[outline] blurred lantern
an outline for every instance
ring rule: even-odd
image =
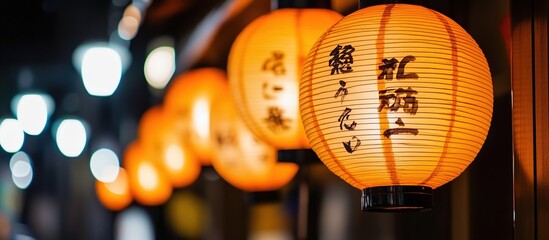
[[[17,117],[17,119],[26,133],[30,135],[39,135],[45,127],[49,118],[53,112],[55,107],[54,101],[50,95],[38,92],[19,94],[12,99],[11,104],[12,111]]]
[[[173,75],[175,71],[175,49],[171,46],[159,46],[150,52],[147,57],[144,66],[144,74],[146,78],[148,84],[152,87],[156,89],[162,89],[166,86]]]
[[[213,154],[210,138],[210,108],[212,104],[212,100],[221,93],[228,90],[225,83],[226,79],[225,73],[218,69],[212,68],[203,68],[190,71],[177,77],[170,86],[165,96],[164,103],[165,110],[172,114],[180,121],[184,122],[187,130],[183,132],[183,140],[189,143],[191,149],[197,156],[203,165],[209,165]]]
[[[0,145],[6,152],[10,153],[14,153],[20,150],[24,143],[24,139],[25,135],[22,127],[20,123],[17,119],[9,118],[5,118],[0,123]]]
[[[304,126],[313,149],[330,170],[356,188],[363,190],[363,210],[380,211],[417,210],[432,208],[432,190],[457,177],[473,160],[481,147],[489,130],[492,114],[493,98],[491,77],[487,62],[481,50],[469,34],[451,19],[435,11],[417,5],[391,4],[374,6],[359,10],[345,17],[320,38],[311,50],[304,67],[300,88],[300,107]]]
[[[107,183],[96,180],[96,194],[102,205],[109,209],[113,211],[117,211],[121,210],[125,208],[130,204],[132,200],[132,196],[130,192],[129,184],[129,180],[125,170],[120,168],[117,176],[115,180]]]
[[[168,178],[157,161],[154,161],[149,152],[146,151],[140,143],[136,141],[130,144],[127,148],[123,157],[123,167],[127,170],[130,187],[131,192],[136,201],[144,205],[152,206],[164,204],[170,196],[173,191]]]
[[[288,225],[287,216],[285,214],[284,206],[282,204],[275,202],[266,202],[254,205],[250,208],[249,225],[249,232],[248,239],[255,240],[260,240],[275,239],[280,240],[293,239],[290,228]]]
[[[114,181],[117,177],[120,169],[119,165],[119,161],[118,157],[115,152],[108,148],[100,148],[93,153],[90,159],[90,169],[95,179],[104,182],[110,182]]]
[[[277,153],[275,148],[256,138],[253,134],[241,120],[233,100],[229,92],[225,92],[224,94],[220,94],[213,102],[210,128],[215,152],[212,164],[215,169],[227,182],[240,189],[246,191],[269,191],[276,190],[287,184],[295,175],[298,168],[296,164],[292,163],[277,163]]]
[[[68,157],[78,157],[82,152],[86,146],[89,133],[86,123],[82,120],[76,119],[69,119],[58,120],[54,125],[53,131],[57,145],[62,154]]]
[[[16,153],[11,157],[9,165],[12,175],[12,179],[17,188],[22,189],[27,189],[32,181],[33,177],[33,171],[32,162],[28,155],[24,152],[21,151]]]
[[[159,163],[167,173],[170,181],[174,187],[183,187],[189,185],[196,180],[201,170],[200,165],[195,155],[190,151],[188,146],[183,142],[181,134],[182,124],[175,118],[164,111],[160,106],[155,106],[147,110],[142,117],[139,124],[138,136],[143,147],[150,153],[153,160]]]
[[[137,207],[132,207],[125,210],[118,215],[115,220],[113,229],[114,231],[115,239],[120,240],[133,240],[137,239],[144,240],[151,240],[155,239],[155,231],[153,222],[147,212],[141,208]]]
[[[108,47],[90,47],[84,54],[82,58],[81,74],[85,89],[91,96],[111,96],[117,88],[119,84],[123,70],[123,63],[120,54],[115,49]]]
[[[247,26],[239,35],[232,46],[228,61],[228,73],[231,90],[236,100],[237,106],[245,122],[255,134],[263,140],[280,149],[291,149],[310,148],[301,123],[298,106],[299,84],[299,77],[307,53],[314,43],[328,28],[342,18],[341,14],[325,9],[280,9],[272,12],[257,19]]]
[[[202,199],[189,191],[180,191],[175,192],[166,205],[165,212],[166,219],[173,231],[181,237],[192,239],[200,239],[203,237],[204,227],[204,223],[208,221],[206,219],[207,213],[207,207]]]

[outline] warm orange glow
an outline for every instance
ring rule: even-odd
[[[150,153],[153,160],[160,164],[167,174],[172,185],[177,188],[189,185],[197,179],[201,169],[200,164],[194,154],[189,150],[189,146],[183,142],[183,138],[181,133],[184,126],[173,116],[164,111],[159,105],[148,109],[142,117],[139,124],[138,135],[140,141],[145,149]]]
[[[106,183],[100,181],[96,181],[96,193],[99,200],[106,208],[114,211],[118,211],[123,209],[129,205],[132,200],[132,196],[130,193],[128,178],[125,170],[121,168],[116,179],[112,182]]]
[[[435,11],[417,5],[393,4],[375,6],[359,10],[345,17],[317,41],[306,61],[300,85],[300,107],[304,126],[313,149],[329,169],[353,186],[360,189],[379,186],[414,185],[435,188],[457,177],[473,161],[483,144],[490,126],[493,104],[492,82],[487,62],[481,50],[469,34],[454,21]]]
[[[123,157],[123,163],[124,167],[128,172],[128,177],[130,185],[130,190],[136,201],[144,205],[150,206],[163,204],[171,196],[172,190],[168,177],[162,170],[157,161],[154,161],[149,152],[145,150],[140,142],[132,142],[127,148]]]
[[[202,239],[204,234],[205,227],[205,223],[209,221],[208,217],[208,207],[200,197],[188,190],[180,190],[175,192],[168,202],[166,204],[164,210],[165,210],[164,215],[166,218],[166,222],[170,225],[173,232],[186,239]]]
[[[342,18],[341,14],[325,9],[280,9],[272,12],[255,20],[244,29],[239,35],[232,46],[228,61],[228,73],[231,90],[235,97],[237,106],[245,122],[255,134],[263,140],[280,149],[291,149],[310,148],[301,123],[298,106],[298,93],[299,76],[307,53],[314,43],[328,28]]]
[[[186,131],[183,132],[183,140],[189,143],[192,151],[196,154],[202,165],[209,165],[212,157],[209,125],[210,119],[210,107],[213,98],[223,91],[228,91],[225,83],[226,79],[225,73],[218,69],[212,68],[203,68],[190,71],[176,78],[168,89],[164,99],[164,107],[170,114],[174,114],[177,118],[188,126]]]
[[[228,92],[219,95],[213,103],[212,109],[211,136],[214,140],[215,153],[212,164],[221,177],[234,186],[245,191],[267,191],[276,190],[285,185],[293,178],[296,173],[298,168],[296,164],[290,163],[277,163],[277,152],[275,148],[256,138],[253,134],[242,121],[237,111],[230,93]]]

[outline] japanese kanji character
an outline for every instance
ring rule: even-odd
[[[286,71],[283,63],[284,53],[280,51],[273,51],[272,53],[272,57],[265,60],[265,61],[262,68],[263,71],[271,71],[276,75],[284,75]]]
[[[333,57],[329,60],[329,64],[332,68],[330,75],[342,73],[348,73],[353,71],[351,64],[355,63],[354,62],[352,54],[355,50],[351,45],[345,45],[343,48],[341,45],[337,45],[331,52],[329,55]]]
[[[353,136],[350,140],[346,142],[342,142],[343,145],[346,151],[351,154],[357,150],[357,148],[361,145],[361,141],[355,136]],[[354,143],[354,146],[351,145]]]
[[[344,123],[345,120],[348,120],[349,116],[349,113],[353,110],[350,108],[346,107],[345,109],[338,119],[338,122],[340,122],[340,130],[342,130],[344,126],[347,130],[354,130],[357,124],[354,120],[350,125]]]
[[[337,91],[334,96],[334,98],[341,96],[341,103],[343,102],[346,95],[348,95],[348,91],[346,87],[346,82],[342,80],[339,81],[340,87]]]

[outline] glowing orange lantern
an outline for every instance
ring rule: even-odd
[[[159,105],[148,109],[143,115],[139,123],[138,136],[140,141],[145,149],[150,152],[153,160],[159,162],[168,175],[170,181],[174,187],[183,187],[188,185],[195,181],[200,172],[200,164],[193,153],[189,149],[182,139],[181,132],[182,125],[176,118],[164,111]]]
[[[214,140],[215,153],[212,164],[216,171],[228,182],[239,189],[252,192],[257,191],[269,191],[276,190],[285,185],[293,178],[296,173],[298,168],[296,164],[292,163],[277,163],[277,153],[276,149],[254,136],[253,134],[241,120],[233,100],[229,92],[218,96],[218,97],[213,103],[212,109],[211,136]]]
[[[341,14],[325,9],[279,9],[257,19],[247,26],[239,35],[232,46],[228,61],[228,74],[230,86],[243,119],[253,132],[263,140],[280,149],[295,149],[310,148],[300,118],[298,104],[298,94],[299,76],[307,53],[314,43],[329,27],[342,18]]]
[[[98,198],[102,204],[104,206],[108,209],[115,211],[121,210],[128,206],[132,201],[132,196],[130,192],[129,185],[128,177],[124,169],[120,168],[117,178],[112,182],[104,183],[106,182],[96,181],[96,193]]]
[[[190,71],[174,79],[167,92],[164,98],[164,106],[167,111],[175,114],[178,119],[188,124],[188,131],[184,131],[184,141],[188,142],[192,149],[203,165],[209,165],[212,157],[210,135],[209,131],[210,121],[210,108],[213,98],[223,91],[227,91],[226,84],[226,76],[224,72],[215,68],[203,68]]]
[[[490,126],[493,103],[492,83],[488,64],[481,50],[469,34],[455,22],[438,12],[417,5],[392,4],[374,6],[359,10],[347,16],[327,31],[312,48],[304,68],[300,86],[300,107],[304,126],[313,149],[329,169],[353,186],[363,191],[363,210],[381,211],[427,209],[431,207],[432,190],[456,178],[473,160],[483,144]]]
[[[168,178],[156,161],[153,160],[148,151],[147,152],[138,141],[132,143],[127,147],[123,157],[123,163],[124,167],[128,172],[131,193],[138,202],[144,205],[153,206],[163,204],[171,196],[172,188]]]

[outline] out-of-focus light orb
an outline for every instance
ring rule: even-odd
[[[96,193],[98,198],[102,205],[109,209],[113,211],[118,211],[123,209],[130,205],[133,199],[130,190],[128,177],[126,171],[120,167],[118,175],[114,181],[110,182],[106,182],[96,181]]]
[[[136,5],[130,4],[125,10],[122,18],[119,23],[118,27],[118,31],[119,37],[125,40],[130,40],[134,38],[138,31],[142,16],[141,11]]]
[[[121,38],[125,40],[130,40],[134,38],[137,33],[139,26],[139,22],[133,17],[123,17],[120,21],[118,27],[118,33],[120,37]]]
[[[157,188],[158,182],[158,174],[153,165],[147,162],[143,162],[138,168],[138,180],[145,190],[153,190]]]
[[[17,187],[21,189],[25,189],[29,186],[32,181],[33,177],[33,172],[31,160],[27,154],[21,151],[16,153],[11,157],[10,162],[10,168],[12,175],[12,179],[14,183]]]
[[[131,17],[135,19],[136,21],[140,23],[142,18],[141,10],[133,4],[131,4],[127,6],[123,14],[123,17]]]
[[[204,224],[208,221],[206,212],[209,210],[201,198],[189,190],[180,190],[175,192],[165,206],[164,211],[167,223],[174,232],[185,239],[201,239],[204,234]]]
[[[166,46],[162,46],[157,48],[150,52],[146,59],[144,66],[144,73],[147,81],[150,86],[156,89],[162,89],[166,86],[173,75],[175,71],[175,51],[173,47]]]
[[[122,73],[122,62],[120,54],[112,48],[108,47],[90,47],[84,54],[81,67],[81,73],[85,88],[90,95],[97,96],[108,96],[112,95],[119,85]]]
[[[30,135],[38,135],[42,132],[46,125],[48,118],[51,113],[48,108],[53,109],[50,102],[50,107],[48,107],[48,103],[45,97],[39,94],[26,94],[22,95],[18,101],[16,109],[16,116],[24,131],[26,133]]]
[[[119,159],[115,152],[110,149],[106,148],[101,148],[94,152],[91,157],[90,162],[90,168],[93,175],[98,181],[105,182],[113,182],[117,178],[120,168]]]
[[[153,225],[149,215],[142,209],[137,207],[132,207],[119,214],[115,222],[115,230],[116,228],[115,239],[118,240],[133,240],[137,239],[144,240],[153,240],[155,235]]]
[[[57,128],[56,135],[56,139],[57,145],[62,154],[68,157],[76,157],[80,155],[86,145],[87,139],[87,132],[85,127],[81,120],[73,119],[66,119],[61,122]]]
[[[92,42],[84,43],[80,45],[73,51],[72,60],[73,65],[78,72],[78,73],[82,74],[82,64],[84,61],[84,56],[90,49],[95,48],[109,48],[115,50],[118,54],[121,60],[122,64],[122,73],[124,73],[131,64],[132,59],[131,58],[131,54],[128,49],[126,45],[122,42],[118,42],[111,39],[110,42]]]
[[[5,118],[0,124],[0,145],[5,151],[10,153],[14,153],[20,150],[23,145],[24,141],[24,133],[23,129],[21,125],[17,119],[9,118]]]

